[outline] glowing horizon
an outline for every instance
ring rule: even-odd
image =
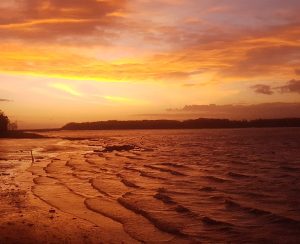
[[[165,114],[168,108],[181,108],[187,105],[200,104],[252,104],[281,102],[286,103],[300,103],[300,20],[299,16],[300,2],[295,0],[280,1],[276,0],[260,1],[217,0],[211,1],[193,0],[189,1],[177,0],[108,0],[104,1],[90,0],[83,1],[57,0],[39,1],[31,0],[15,1],[0,2],[1,15],[0,20],[0,95],[1,107],[13,120],[17,120],[22,127],[55,127],[71,121],[80,121],[114,119],[135,119],[138,114]]]

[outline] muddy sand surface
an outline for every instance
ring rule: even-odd
[[[86,220],[75,215],[64,212],[48,204],[33,194],[34,178],[33,174],[29,170],[33,165],[31,154],[31,149],[58,142],[50,139],[34,140],[10,140],[4,139],[0,141],[0,239],[0,243],[29,243],[110,243],[134,243],[135,241],[124,232],[120,223],[113,222],[109,219],[99,217],[96,223]],[[38,164],[41,159],[35,159],[35,164]]]

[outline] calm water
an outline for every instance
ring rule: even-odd
[[[48,135],[64,138],[73,138],[73,140],[55,139],[40,147],[35,147],[34,152],[37,161],[30,169],[35,176],[33,193],[50,204],[62,210],[85,218],[93,222],[94,217],[100,214],[119,222],[130,236],[139,241],[152,242],[167,241],[177,243],[217,242],[250,243],[264,242],[285,243],[300,243],[300,129],[296,128],[282,129],[185,130],[117,131],[105,131],[53,132]],[[135,145],[123,151],[111,151],[104,148],[118,145]],[[78,203],[83,200],[83,206]]]

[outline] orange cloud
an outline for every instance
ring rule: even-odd
[[[112,0],[101,1],[93,0],[82,1],[58,0],[41,1],[33,0],[25,0],[20,4],[2,6],[3,14],[0,18],[0,38],[11,38],[10,42],[0,42],[1,51],[0,68],[1,73],[12,73],[83,80],[93,80],[107,82],[140,82],[205,83],[232,81],[266,79],[288,79],[300,68],[300,45],[298,41],[300,37],[300,22],[294,21],[286,21],[279,24],[266,25],[257,30],[247,28],[243,29],[235,27],[233,23],[220,24],[217,16],[215,21],[212,17],[218,14],[225,14],[229,18],[231,14],[237,14],[235,7],[244,8],[243,4],[231,5],[216,5],[194,1],[187,3],[183,1],[158,2],[162,4],[160,10],[157,2],[148,2]],[[133,50],[143,50],[143,55],[124,57],[116,59],[103,57],[102,53],[106,47],[98,48],[94,56],[80,50],[89,48],[88,43],[78,41],[82,39],[98,40],[102,43],[104,36],[110,40],[106,45],[117,50],[125,49],[129,47]],[[199,21],[185,21],[177,25],[171,25],[169,19],[174,14],[166,11],[170,9],[174,10],[176,14],[184,20],[198,17]],[[166,17],[158,14],[152,22],[145,20],[142,15],[146,10],[153,14],[152,8],[159,14],[166,13]],[[193,16],[194,9],[203,8],[203,16]],[[37,39],[42,42],[33,47],[27,38]],[[188,17],[184,15],[183,7],[192,14]],[[53,44],[52,39],[60,40],[60,44]],[[253,9],[260,5],[257,1],[257,5],[250,3]],[[209,22],[205,17],[210,15],[213,20]],[[286,10],[292,14],[294,9]],[[119,38],[112,37],[114,32]],[[68,44],[68,40],[72,42],[72,47]],[[94,41],[92,46],[97,46]]]
[[[84,34],[93,33],[103,36],[104,32],[103,30],[117,23],[115,22],[123,17],[115,15],[114,13],[124,11],[127,0],[108,0],[104,1],[90,0],[81,1],[77,0],[50,0],[46,1],[30,0],[24,0],[16,3],[13,5],[8,5],[0,6],[1,15],[0,20],[0,34],[1,38],[10,39],[16,39],[23,40],[27,39],[36,40],[47,40],[51,39],[60,40],[74,35],[78,37]]]

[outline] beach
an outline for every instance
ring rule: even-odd
[[[32,139],[0,139],[0,206],[1,210],[0,227],[0,243],[227,243],[258,243],[262,242],[295,243],[300,242],[300,196],[299,139],[300,132],[299,128],[281,129],[190,130],[81,131],[56,131],[41,134],[50,138]]]
[[[47,203],[42,199],[36,196],[33,191],[34,184],[33,180],[34,178],[30,170],[33,166],[31,155],[31,150],[44,145],[55,144],[58,140],[33,140],[27,139],[25,140],[2,140],[0,144],[1,151],[0,172],[0,185],[1,187],[0,196],[1,219],[0,224],[0,243],[108,243],[135,242],[123,230],[121,225],[117,223],[113,223],[106,218],[102,219],[100,217],[94,222],[85,219],[85,216],[81,217],[76,214],[68,213],[70,211],[63,211]],[[36,157],[34,163],[40,163],[43,158]]]

